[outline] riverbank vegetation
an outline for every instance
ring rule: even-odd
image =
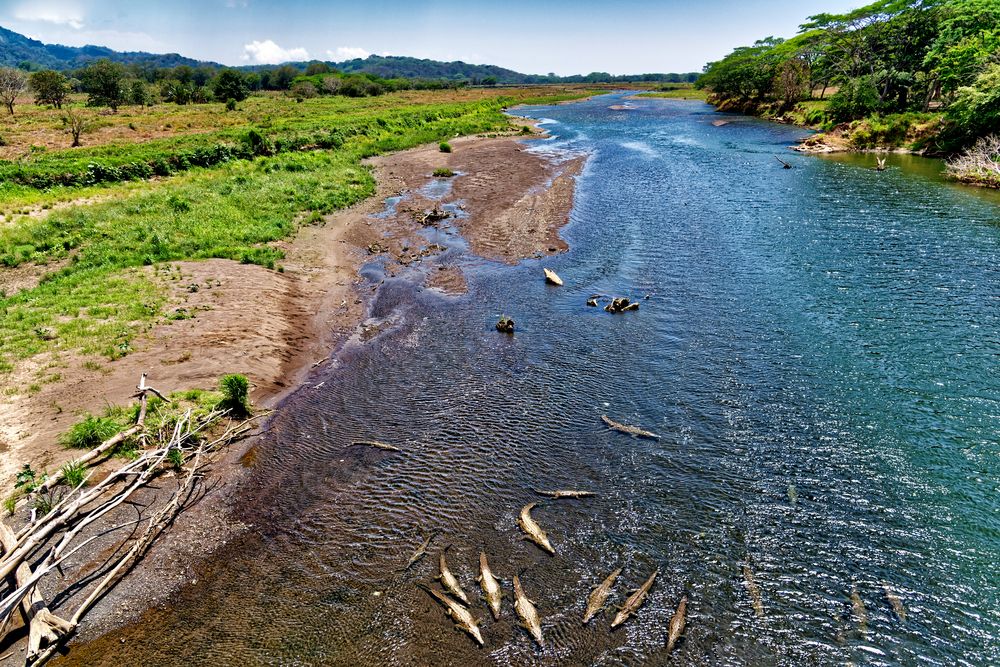
[[[37,109],[6,119],[4,127],[23,122],[13,148],[25,152],[17,159],[0,162],[4,182],[0,194],[6,212],[0,231],[0,268],[38,275],[35,286],[0,294],[0,374],[12,372],[20,362],[43,352],[69,351],[115,359],[130,352],[134,338],[160,318],[164,298],[154,278],[159,267],[184,259],[225,258],[279,270],[282,252],[273,242],[291,236],[300,226],[322,220],[323,215],[372,195],[375,181],[360,160],[375,155],[465,135],[516,132],[503,110],[518,102],[554,101],[585,96],[589,91],[545,88],[509,90],[502,96],[481,91],[403,92],[372,98],[317,98],[298,103],[286,97],[249,98],[242,128],[217,104],[187,106],[159,105],[141,110],[146,128],[160,127],[163,135],[144,141],[120,141],[121,132],[132,131],[118,113],[103,117],[116,130],[101,138],[108,142],[80,149],[25,150],[35,136],[49,136],[54,110]],[[86,204],[63,208],[61,202]]]
[[[750,46],[737,48],[722,60],[708,64],[696,86],[711,92],[711,99],[720,109],[758,114],[823,129],[830,140],[854,148],[907,149],[946,154],[971,146],[978,139],[1000,130],[1000,4],[992,0],[881,0],[845,14],[818,14],[801,26],[799,34],[789,39],[767,37]]]
[[[708,96],[708,92],[702,88],[696,88],[694,84],[690,83],[669,83],[658,86],[654,91],[639,93],[636,96],[643,97],[651,97],[671,99],[706,100]]]

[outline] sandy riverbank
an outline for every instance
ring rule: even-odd
[[[327,217],[322,224],[303,227],[295,238],[280,244],[287,254],[282,273],[226,260],[174,263],[148,271],[170,294],[169,312],[181,309],[193,318],[163,321],[146,333],[134,352],[99,371],[88,371],[80,363],[68,363],[61,380],[35,394],[4,397],[0,406],[0,483],[9,484],[15,471],[25,462],[37,469],[55,469],[76,454],[56,444],[57,437],[86,411],[100,412],[107,403],[127,403],[141,372],[149,372],[149,382],[164,392],[213,385],[221,374],[240,371],[250,377],[257,406],[272,406],[306,379],[311,369],[324,362],[339,345],[361,329],[369,297],[377,286],[364,283],[358,270],[376,254],[386,253],[385,270],[390,274],[420,266],[413,274],[427,286],[451,293],[464,293],[466,281],[459,268],[437,262],[439,249],[420,235],[422,215],[435,204],[422,192],[435,178],[432,171],[443,166],[455,171],[450,190],[438,204],[459,206],[464,216],[448,221],[467,241],[472,252],[508,264],[527,257],[561,252],[567,248],[558,231],[569,219],[575,181],[585,158],[556,163],[527,149],[521,137],[457,138],[449,155],[433,145],[370,160],[377,181],[377,194],[359,205]],[[182,516],[138,568],[91,613],[81,630],[81,639],[91,638],[132,618],[190,578],[192,560],[205,555],[243,527],[228,525],[224,503],[241,477],[240,459],[244,448],[224,454],[215,466],[204,498]],[[385,200],[391,197],[402,197],[392,213],[385,214]]]

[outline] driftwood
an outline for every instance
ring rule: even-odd
[[[553,271],[547,268],[543,268],[543,272],[547,283],[557,286],[563,286],[564,284],[563,280]]]
[[[784,169],[791,169],[792,167],[791,163],[786,162],[777,156],[776,155],[774,156],[777,161],[782,164]]]
[[[886,164],[887,158],[882,158],[876,157],[877,166],[876,166],[875,170],[880,172],[886,170]]]
[[[366,446],[388,451],[399,452],[403,450],[393,445],[379,441],[369,440],[360,440],[351,442],[351,446]]]
[[[610,428],[617,431],[638,437],[654,439],[660,439],[660,435],[641,429],[637,427],[621,423],[611,419],[605,415],[601,415],[601,420]]]
[[[158,446],[144,451],[134,460],[126,463],[93,486],[86,488],[90,475],[76,487],[71,489],[44,515],[35,517],[17,532],[0,520],[0,641],[8,634],[18,610],[28,630],[28,644],[25,655],[26,664],[40,664],[53,657],[78,626],[84,614],[126,574],[183,507],[201,473],[205,455],[249,431],[257,417],[229,427],[222,436],[210,441],[196,437],[219,420],[225,413],[218,410],[193,420],[190,410],[177,420],[171,433],[161,435]],[[40,581],[55,570],[64,578],[60,565],[95,540],[137,524],[143,525],[138,534],[125,539],[113,550],[114,558],[103,565],[104,570],[86,573],[64,583],[63,591],[72,601],[73,591],[87,592],[87,596],[69,615],[52,613],[37,587]],[[180,463],[189,463],[181,483],[164,505],[149,517],[107,527],[109,514],[127,503],[134,503],[133,496],[164,470],[168,457],[174,449],[181,452]],[[102,443],[76,460],[78,464],[86,465],[100,460],[117,445],[135,435],[145,444],[149,438],[143,429],[149,393],[168,399],[146,383],[145,373],[137,387],[140,409],[136,424]],[[49,490],[63,478],[57,476],[39,486]],[[103,575],[94,586],[83,582],[96,580],[98,575]],[[70,612],[68,603],[61,604]]]
[[[144,424],[148,406],[148,394],[152,393],[165,402],[170,402],[163,394],[154,388],[146,385],[147,373],[142,373],[136,392],[131,398],[138,398],[140,402],[140,411],[135,425],[115,435],[79,457],[72,460],[69,465],[87,466],[92,462],[100,459],[112,451],[119,445],[134,436],[139,435],[144,439]],[[19,503],[32,500],[40,495],[49,491],[55,486],[62,482],[62,475],[54,475],[41,483]]]

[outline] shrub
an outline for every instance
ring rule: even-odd
[[[15,481],[15,489],[21,491],[29,493],[34,490],[45,480],[46,476],[44,473],[40,476],[31,468],[30,464],[24,464],[21,470],[16,474]]]
[[[269,155],[273,153],[274,149],[273,145],[270,140],[257,129],[251,128],[243,138],[244,145],[252,155],[259,156]]]
[[[220,381],[220,387],[223,397],[219,404],[220,408],[227,411],[233,418],[243,418],[251,415],[251,410],[248,396],[249,390],[249,381],[245,375],[237,374],[229,374],[222,377]]]
[[[445,178],[454,176],[454,172],[449,168],[445,167],[434,169],[433,176],[438,177],[445,177]]]
[[[805,124],[814,126],[825,124],[828,120],[827,112],[823,109],[812,109],[807,111],[803,118]]]
[[[947,171],[950,176],[964,182],[1000,187],[1000,135],[989,135],[978,140],[975,145],[947,162]]]
[[[828,107],[828,112],[831,117],[838,122],[843,122],[864,117],[873,113],[879,109],[879,96],[875,85],[869,76],[846,81],[831,98]]]
[[[226,111],[236,111],[236,100],[230,97],[226,102]]]
[[[86,480],[86,467],[82,464],[74,461],[66,464],[60,469],[60,478],[65,484],[73,488],[80,486]]]
[[[64,434],[60,438],[60,444],[72,448],[92,449],[113,436],[121,430],[121,425],[114,419],[107,417],[98,417],[88,413],[81,421],[74,425]]]
[[[452,152],[452,148],[450,144],[446,142],[440,142],[439,147],[440,151],[446,153],[450,153]]]
[[[167,457],[170,463],[178,470],[182,467],[184,456],[182,450],[176,447],[172,447],[168,452],[168,456]]]

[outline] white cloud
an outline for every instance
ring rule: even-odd
[[[15,8],[14,13],[15,18],[22,21],[50,23],[60,25],[67,25],[74,29],[78,30],[84,27],[82,8],[73,3],[63,2],[47,2],[39,0],[23,3]]]
[[[244,54],[241,56],[242,60],[251,62],[255,64],[277,64],[292,61],[304,61],[309,59],[309,55],[306,49],[300,47],[288,49],[282,48],[271,39],[260,41],[256,40],[244,45]]]
[[[367,50],[359,47],[353,47],[341,46],[333,50],[327,50],[326,55],[331,58],[338,61],[354,59],[357,58],[364,59],[371,55]]]

